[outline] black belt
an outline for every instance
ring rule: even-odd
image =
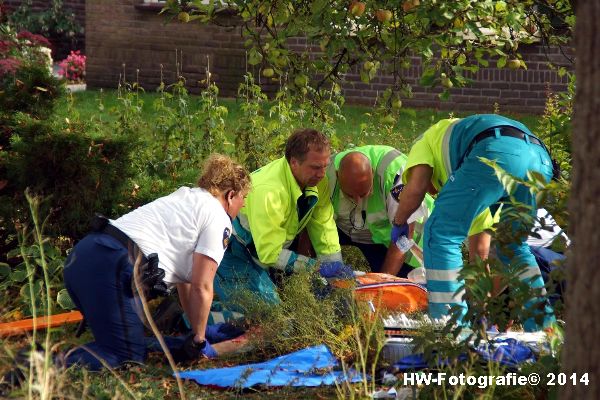
[[[120,242],[129,252],[132,257],[135,263],[135,256],[136,258],[138,253],[142,255],[141,265],[147,264],[148,260],[139,247],[139,246],[122,231],[115,226],[108,223],[100,232],[111,236]]]
[[[525,140],[525,136],[529,136],[529,142],[539,146],[544,147],[543,143],[540,140],[533,136],[525,133],[522,131],[516,128],[508,126],[499,126],[501,127],[496,127],[485,130],[477,135],[473,140],[470,147],[487,138],[496,136],[496,130],[499,130],[499,136],[507,136]]]

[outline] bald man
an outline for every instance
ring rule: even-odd
[[[368,145],[354,148],[334,155],[327,171],[329,191],[334,210],[334,217],[338,230],[341,245],[352,245],[359,248],[367,260],[373,272],[385,272],[393,275],[404,276],[414,267],[419,267],[418,261],[409,256],[408,260],[395,246],[390,246],[390,236],[393,218],[398,206],[398,197],[403,188],[401,178],[407,157],[392,147],[379,145]],[[423,224],[434,201],[429,196],[410,218],[411,228],[409,233],[412,237],[415,226],[414,222],[418,220]],[[414,239],[420,239],[418,233]]]

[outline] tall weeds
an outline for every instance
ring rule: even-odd
[[[50,345],[50,330],[46,330],[44,342],[43,363],[42,368],[34,361],[37,354],[37,322],[38,312],[36,304],[36,293],[34,293],[34,282],[37,269],[41,269],[45,290],[42,294],[42,304],[45,304],[45,316],[52,316],[52,307],[51,284],[48,272],[48,267],[44,250],[43,226],[47,220],[40,222],[39,210],[41,199],[26,189],[25,194],[29,208],[34,229],[30,231],[26,225],[22,226],[19,235],[19,244],[21,255],[26,266],[33,318],[33,328],[31,344],[28,383],[28,398],[32,398],[34,389],[39,393],[41,399],[51,398],[52,392],[52,377]],[[31,236],[33,240],[33,246],[38,246],[40,258],[33,264],[25,249]]]
[[[42,218],[40,214],[40,206],[43,201],[41,197],[34,195],[28,189],[25,194],[30,214],[30,225],[23,223],[18,228],[19,249],[27,272],[30,304],[33,318],[33,330],[29,339],[28,354],[23,365],[15,365],[24,375],[26,379],[22,383],[25,387],[21,389],[25,398],[43,400],[66,396],[66,385],[69,380],[69,371],[54,363],[53,354],[60,343],[53,343],[50,329],[46,329],[43,335],[43,349],[38,344],[39,338],[41,334],[38,328],[38,318],[52,315],[55,308],[54,299],[57,289],[49,272],[48,256],[45,251],[45,244],[49,241],[43,233],[48,217]],[[124,388],[127,393],[134,399],[140,398],[118,374],[97,355],[96,356]],[[39,292],[33,289],[37,286],[38,275],[42,276],[41,284],[44,288]],[[31,247],[38,250],[35,258],[31,256]],[[87,380],[82,389],[83,394],[87,392],[88,385]],[[38,303],[42,304],[43,309],[39,309]],[[94,355],[91,349],[86,350]]]

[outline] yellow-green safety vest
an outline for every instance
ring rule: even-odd
[[[365,155],[369,160],[373,169],[373,190],[367,200],[366,211],[366,225],[371,234],[371,240],[375,243],[389,247],[392,225],[389,219],[386,201],[389,193],[401,178],[407,157],[398,150],[392,147],[383,145],[367,145],[353,148],[343,151],[332,156],[332,161],[327,170],[328,185],[334,212],[334,220],[338,217],[340,198],[342,194],[338,184],[336,172],[339,168],[340,163],[344,156],[351,152],[359,152]],[[433,199],[427,194],[425,201],[427,212],[426,216],[415,223],[415,241],[422,246],[422,227],[428,216],[433,206]],[[407,258],[406,262],[415,267],[421,266],[411,253]]]
[[[305,188],[304,194],[308,199],[309,209],[300,221],[298,217],[297,202],[303,192],[293,175],[288,162],[284,156],[251,173],[252,188],[247,197],[244,206],[233,223],[235,238],[247,247],[252,244],[256,250],[257,262],[264,267],[273,267],[279,269],[288,269],[292,268],[299,255],[287,249],[302,229],[306,228],[312,244],[320,261],[342,260],[337,230],[333,217],[333,209],[327,191],[327,178],[323,179],[317,186]]]

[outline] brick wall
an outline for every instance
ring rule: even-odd
[[[120,76],[124,74],[129,82],[137,80],[146,90],[153,90],[161,81],[161,66],[165,83],[174,82],[176,67],[176,49],[179,55],[181,70],[193,92],[199,91],[197,81],[205,78],[205,70],[209,59],[213,81],[218,85],[222,96],[233,97],[246,69],[244,43],[240,27],[204,26],[174,22],[166,23],[165,17],[157,15],[158,9],[144,6],[142,0],[86,0],[86,52],[88,57],[87,82],[90,87],[116,87]],[[408,106],[483,112],[492,112],[494,103],[498,103],[503,111],[542,113],[547,90],[560,91],[566,88],[567,80],[548,68],[546,54],[549,59],[561,65],[569,65],[557,48],[543,49],[538,46],[525,46],[521,50],[529,70],[517,70],[484,68],[473,77],[475,81],[469,87],[452,89],[450,101],[442,101],[437,97],[441,90],[422,88],[416,84],[421,73],[419,61],[416,57],[406,76],[409,82],[413,84],[414,97],[403,101]],[[382,91],[392,81],[390,76],[379,76],[369,84],[361,83],[357,73],[349,73],[344,88],[347,103],[372,104],[378,91]],[[233,25],[234,16],[223,17],[222,23]],[[304,46],[302,39],[292,39],[294,46],[300,47]]]
[[[176,50],[181,70],[189,83],[197,91],[198,86],[197,81],[205,78],[206,67],[209,61],[213,80],[215,80],[224,96],[234,96],[245,69],[245,54],[240,28],[229,28],[213,26],[199,26],[195,24],[166,23],[165,17],[156,15],[158,10],[141,10],[135,7],[143,2],[135,0],[88,0],[86,6],[86,52],[88,57],[87,82],[90,87],[116,87],[120,76],[124,74],[129,82],[138,79],[144,88],[149,89],[155,88],[161,81],[161,64],[164,81],[169,84],[176,78]]]
[[[568,80],[566,76],[560,77],[555,69],[548,67],[549,60],[558,67],[563,66],[572,70],[573,66],[569,60],[573,54],[564,56],[558,47],[545,48],[539,45],[520,46],[520,51],[527,65],[527,70],[522,69],[516,70],[495,68],[495,61],[490,61],[490,67],[481,69],[475,74],[468,77],[474,81],[465,88],[454,88],[450,90],[451,96],[448,101],[439,100],[438,94],[442,92],[442,88],[425,88],[417,84],[422,73],[420,58],[413,58],[412,67],[408,69],[405,76],[413,88],[413,98],[402,101],[407,106],[478,112],[490,112],[494,110],[494,103],[498,104],[501,110],[526,113],[542,113],[548,91],[557,92],[566,91]],[[348,80],[355,82],[346,87],[346,100],[357,103],[372,104],[378,90],[383,91],[392,81],[391,77],[382,76],[375,79],[368,85],[360,82],[358,74],[348,75]]]
[[[82,34],[78,34],[73,40],[68,39],[54,40],[52,37],[52,43],[55,48],[55,59],[62,59],[68,54],[70,50],[85,50],[85,33]],[[86,0],[62,0],[63,7],[72,11],[75,15],[77,21],[83,28],[85,25],[85,6]],[[31,5],[32,10],[39,11],[48,9],[52,4],[51,0],[32,0]],[[9,10],[13,10],[25,2],[22,0],[4,0],[4,4],[7,6]]]

